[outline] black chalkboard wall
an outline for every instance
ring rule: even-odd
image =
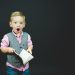
[[[31,75],[64,75],[64,54],[65,50],[70,50],[70,44],[68,44],[72,41],[70,41],[71,35],[70,22],[72,22],[72,20],[70,18],[73,13],[72,14],[73,7],[72,0],[1,0],[0,3],[0,42],[3,36],[3,35],[11,31],[11,28],[9,26],[9,19],[11,12],[18,10],[23,12],[25,14],[26,18],[26,28],[23,30],[29,33],[31,35],[34,47],[33,52],[34,57],[35,55],[34,61],[33,59],[30,63],[30,69]],[[6,54],[0,52],[0,75],[5,75],[6,73],[6,69],[5,65],[6,59]]]

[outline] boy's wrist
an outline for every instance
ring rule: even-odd
[[[31,54],[32,54],[32,49],[29,48],[29,49],[26,50]]]

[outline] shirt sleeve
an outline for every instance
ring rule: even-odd
[[[1,41],[1,47],[8,47],[9,46],[9,42],[7,34],[6,36],[5,34]]]
[[[32,42],[31,37],[28,33],[28,46],[33,45]]]

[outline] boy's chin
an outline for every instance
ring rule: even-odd
[[[15,32],[17,33],[21,33],[23,31],[20,30],[18,31]]]
[[[16,30],[12,30],[15,34],[20,33]]]

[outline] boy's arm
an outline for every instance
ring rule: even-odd
[[[14,52],[14,49],[10,47],[8,47],[9,45],[9,40],[7,35],[4,35],[3,39],[1,41],[1,45],[0,50],[4,53],[10,53]]]
[[[33,45],[32,45],[28,47],[27,51],[32,54]]]
[[[33,45],[32,42],[30,35],[28,35],[28,47],[27,51],[32,54]]]
[[[4,53],[13,53],[15,50],[13,48],[9,47],[1,47],[0,50]]]

